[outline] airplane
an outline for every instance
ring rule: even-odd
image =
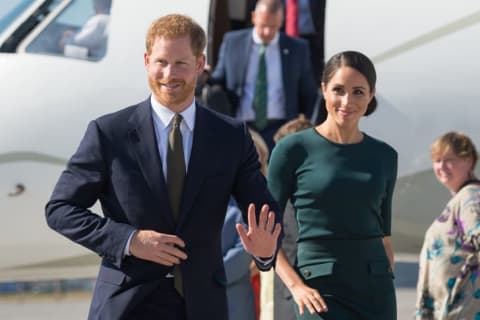
[[[89,121],[99,116],[144,99],[149,93],[143,62],[145,31],[155,18],[168,13],[184,13],[198,21],[208,33],[207,60],[213,65],[219,38],[226,31],[221,22],[220,6],[227,0],[126,1],[112,0],[106,54],[101,57],[89,57],[89,48],[73,44],[68,49],[59,47],[59,41],[65,29],[78,30],[93,12],[90,1],[80,0],[12,0],[0,3],[0,177],[0,253],[0,281],[47,279],[62,277],[95,277],[99,260],[94,254],[57,234],[47,227],[44,215],[44,206],[69,157],[75,150]],[[468,134],[480,147],[480,130],[478,124],[480,93],[478,89],[480,67],[479,63],[480,5],[474,0],[465,0],[460,3],[444,0],[407,0],[394,2],[374,0],[356,1],[336,0],[327,2],[325,35],[326,57],[343,50],[358,50],[370,56],[376,65],[378,80],[377,85],[378,111],[364,120],[362,130],[391,144],[399,153],[399,174],[393,204],[393,240],[396,251],[418,254],[426,228],[441,211],[450,195],[433,177],[429,156],[429,143],[448,130],[459,130]],[[102,213],[96,205],[92,211]]]

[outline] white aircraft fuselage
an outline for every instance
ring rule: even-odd
[[[183,13],[191,16],[203,26],[210,36],[214,33],[210,0],[158,1],[154,0],[128,1],[114,0],[111,8],[106,56],[96,60],[35,51],[35,46],[43,31],[50,27],[67,8],[77,1],[57,0],[50,4],[51,9],[34,28],[24,34],[10,52],[0,52],[0,219],[2,226],[0,233],[0,271],[88,254],[87,250],[58,235],[47,227],[44,215],[44,207],[62,170],[77,146],[90,120],[143,100],[149,95],[143,58],[146,29],[155,18],[168,13]],[[419,248],[426,228],[448,200],[448,192],[436,182],[430,168],[429,145],[435,138],[449,130],[459,130],[469,134],[480,147],[480,91],[478,87],[480,80],[480,44],[480,4],[474,0],[467,0],[460,3],[444,0],[387,2],[370,0],[360,2],[336,0],[327,2],[325,39],[326,57],[343,50],[358,50],[371,57],[377,68],[377,85],[378,111],[362,121],[362,129],[367,133],[392,145],[399,153],[399,179],[395,194],[393,227],[395,247],[413,252]],[[0,15],[0,47],[15,38],[16,33],[38,7],[48,1],[31,1],[10,25],[2,29]],[[395,238],[396,234],[409,243],[404,248]],[[99,205],[91,209],[101,215]]]

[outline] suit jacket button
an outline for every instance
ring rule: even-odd
[[[303,273],[305,277],[310,277],[311,275],[311,274],[310,270],[304,270]]]

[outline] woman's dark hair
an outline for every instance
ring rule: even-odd
[[[322,82],[327,85],[336,72],[342,67],[349,67],[353,68],[362,74],[366,79],[370,87],[370,91],[375,90],[376,78],[376,73],[374,65],[369,58],[360,52],[352,51],[345,51],[336,54],[329,59],[325,66],[322,76]],[[364,115],[367,116],[373,113],[377,107],[377,101],[375,96],[374,96],[368,106]],[[326,110],[325,101],[322,97],[320,114],[324,114],[326,117]]]

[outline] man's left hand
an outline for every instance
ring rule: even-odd
[[[245,249],[248,253],[258,258],[268,258],[274,255],[277,244],[277,240],[281,230],[281,227],[279,223],[275,223],[275,215],[273,211],[269,211],[269,206],[265,204],[262,208],[259,217],[258,223],[257,224],[255,205],[251,203],[248,208],[248,231],[243,224],[237,224],[236,228]]]

